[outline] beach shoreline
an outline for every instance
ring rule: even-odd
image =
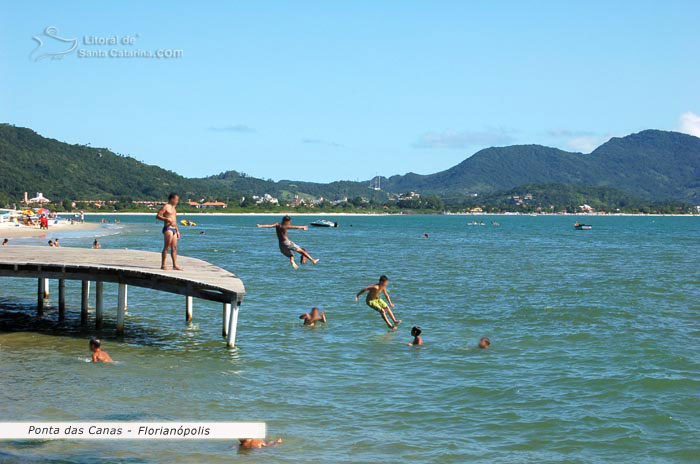
[[[46,236],[65,232],[97,230],[101,227],[99,223],[74,223],[50,224],[48,230],[43,230],[36,226],[17,226],[12,223],[0,223],[0,240],[6,238],[26,238]]]
[[[390,216],[395,217],[445,216],[465,216],[469,217],[490,216],[503,216],[562,217],[700,217],[700,214],[644,214],[626,213],[604,214],[591,213],[581,214],[576,213],[558,214],[539,214],[517,213],[453,213],[447,214],[437,213],[415,214],[408,213],[404,214],[374,213],[307,213],[309,212],[298,213],[291,211],[285,211],[283,212],[262,212],[240,213],[210,212],[198,212],[194,213],[178,212],[179,216],[247,216],[251,217],[258,216],[282,216],[287,215],[301,217],[386,217]],[[150,213],[142,212],[85,212],[84,216],[155,216],[155,212]]]

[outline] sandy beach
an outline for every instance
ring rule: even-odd
[[[96,223],[76,223],[72,224],[68,223],[50,224],[48,230],[43,230],[38,227],[40,226],[17,226],[12,223],[0,223],[0,240],[6,238],[17,238],[36,237],[69,231],[92,230],[98,229],[100,225]]]

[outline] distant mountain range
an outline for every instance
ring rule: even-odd
[[[700,200],[700,138],[680,133],[655,130],[647,130],[624,137],[611,139],[589,154],[575,153],[538,145],[521,145],[488,148],[480,151],[452,168],[430,175],[409,174],[391,177],[382,181],[382,187],[390,191],[404,191],[408,190],[437,193],[449,196],[456,196],[468,193],[487,193],[507,190],[524,184],[565,184],[596,187],[609,187],[650,201],[684,201],[698,204]]]
[[[472,193],[492,194],[529,184],[552,184],[611,188],[650,201],[678,201],[700,204],[700,138],[674,132],[647,130],[624,137],[611,139],[589,154],[575,153],[538,145],[521,145],[488,148],[478,152],[452,168],[430,175],[408,174],[382,178],[382,193],[368,189],[369,182],[337,181],[328,184],[285,180],[277,182],[251,177],[232,171],[204,178],[186,178],[170,171],[140,162],[133,158],[116,154],[106,149],[69,144],[41,136],[30,129],[0,123],[0,199],[18,201],[25,192],[41,192],[51,199],[162,199],[171,191],[179,191],[184,198],[203,198],[232,199],[244,195],[269,193],[285,199],[294,195],[334,198],[359,196],[385,199],[387,192],[400,193],[408,191],[437,194],[445,198],[458,198]]]

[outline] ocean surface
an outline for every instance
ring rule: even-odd
[[[265,421],[270,438],[284,438],[281,447],[241,453],[228,442],[50,441],[0,441],[0,463],[115,463],[344,462],[349,463],[700,462],[700,217],[592,217],[593,231],[574,231],[574,217],[479,217],[487,226],[468,226],[469,216],[339,217],[340,228],[290,232],[291,238],[322,261],[294,272],[278,249],[273,230],[255,229],[256,222],[275,222],[275,217],[197,217],[198,227],[183,229],[180,254],[201,258],[236,273],[246,284],[235,349],[227,349],[221,337],[221,305],[195,300],[193,325],[184,323],[185,297],[131,287],[125,337],[114,337],[116,285],[105,284],[106,324],[101,331],[79,328],[80,282],[67,282],[67,320],[59,324],[53,305],[38,322],[35,312],[35,280],[3,278],[0,290],[0,420],[55,421]],[[160,226],[149,216],[121,216],[122,225],[100,228],[102,247],[160,251]],[[356,291],[375,282],[386,273],[397,317],[404,321],[397,332],[389,332],[377,313],[353,299]],[[91,365],[87,339],[98,335],[115,365]],[[313,329],[302,327],[298,316],[314,306],[326,310],[328,325]],[[93,233],[59,234],[63,246],[90,247]],[[410,326],[421,325],[425,345],[408,347]],[[474,348],[482,335],[491,338],[490,350]],[[43,239],[12,240],[12,244],[46,243]],[[305,224],[316,218],[295,217],[295,224]]]

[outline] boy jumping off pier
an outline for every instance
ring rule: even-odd
[[[359,301],[359,297],[365,292],[368,292],[366,299],[366,304],[371,308],[380,313],[381,317],[390,329],[396,329],[401,322],[401,320],[397,320],[391,310],[394,306],[387,291],[387,287],[389,279],[386,275],[382,275],[379,280],[378,284],[367,287],[358,292],[356,296],[356,301]],[[382,292],[388,301],[388,305],[381,297]],[[389,316],[393,322],[393,325],[390,321]]]
[[[291,226],[291,218],[288,216],[284,216],[281,223],[269,224],[257,224],[257,228],[275,228],[279,244],[279,248],[282,254],[288,257],[293,268],[298,270],[298,266],[295,261],[294,252],[298,253],[302,256],[301,260],[301,264],[305,264],[309,260],[315,265],[319,260],[311,257],[306,250],[300,247],[288,238],[288,230],[296,229],[297,230],[308,230],[308,226]]]
[[[161,269],[168,270],[166,264],[167,254],[170,249],[173,265],[173,269],[178,270],[183,270],[177,263],[177,244],[180,237],[176,214],[176,207],[179,201],[179,197],[176,193],[171,193],[168,198],[168,202],[163,205],[157,214],[156,218],[164,223],[162,231],[164,239],[164,244],[162,252]]]

